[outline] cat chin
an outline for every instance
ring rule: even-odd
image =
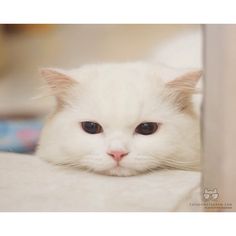
[[[100,174],[114,176],[119,176],[123,177],[128,176],[132,176],[140,174],[140,172],[136,170],[127,168],[125,167],[117,166],[108,170],[102,171],[94,171]]]

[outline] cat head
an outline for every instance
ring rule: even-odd
[[[66,164],[104,174],[123,176],[133,175],[158,168],[167,167],[184,169],[197,167],[200,149],[199,134],[199,120],[193,109],[192,102],[192,96],[195,90],[195,86],[201,76],[201,72],[190,72],[168,82],[164,81],[155,67],[142,63],[125,63],[123,64],[105,64],[84,66],[76,70],[64,71],[52,69],[43,69],[42,74],[49,86],[51,93],[56,97],[56,106],[54,111],[48,119],[42,132],[37,152],[40,157],[57,164]]]

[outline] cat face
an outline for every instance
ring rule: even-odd
[[[133,175],[163,167],[186,168],[193,168],[198,165],[199,151],[199,121],[192,108],[191,99],[195,84],[200,76],[199,72],[190,73],[165,84],[156,70],[148,65],[140,63],[126,64],[109,64],[84,66],[77,70],[65,72],[47,69],[43,70],[43,75],[46,79],[57,101],[56,109],[47,122],[42,133],[37,153],[40,157],[57,164],[66,164],[104,174],[123,176]]]

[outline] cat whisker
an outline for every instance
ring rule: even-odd
[[[167,158],[164,156],[163,156],[156,161],[154,156],[152,156],[153,158],[152,163],[156,164],[160,166],[162,167],[160,168],[171,168],[185,170],[194,170],[199,169],[199,161],[195,160],[189,161],[179,161]]]

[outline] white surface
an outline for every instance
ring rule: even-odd
[[[157,171],[149,174],[130,177],[117,177],[105,176],[84,172],[78,170],[55,166],[42,161],[34,156],[4,153],[0,153],[0,211],[177,211],[196,211],[200,208],[191,208],[189,203],[200,203],[199,187],[200,179],[200,173],[196,172],[168,170]]]

